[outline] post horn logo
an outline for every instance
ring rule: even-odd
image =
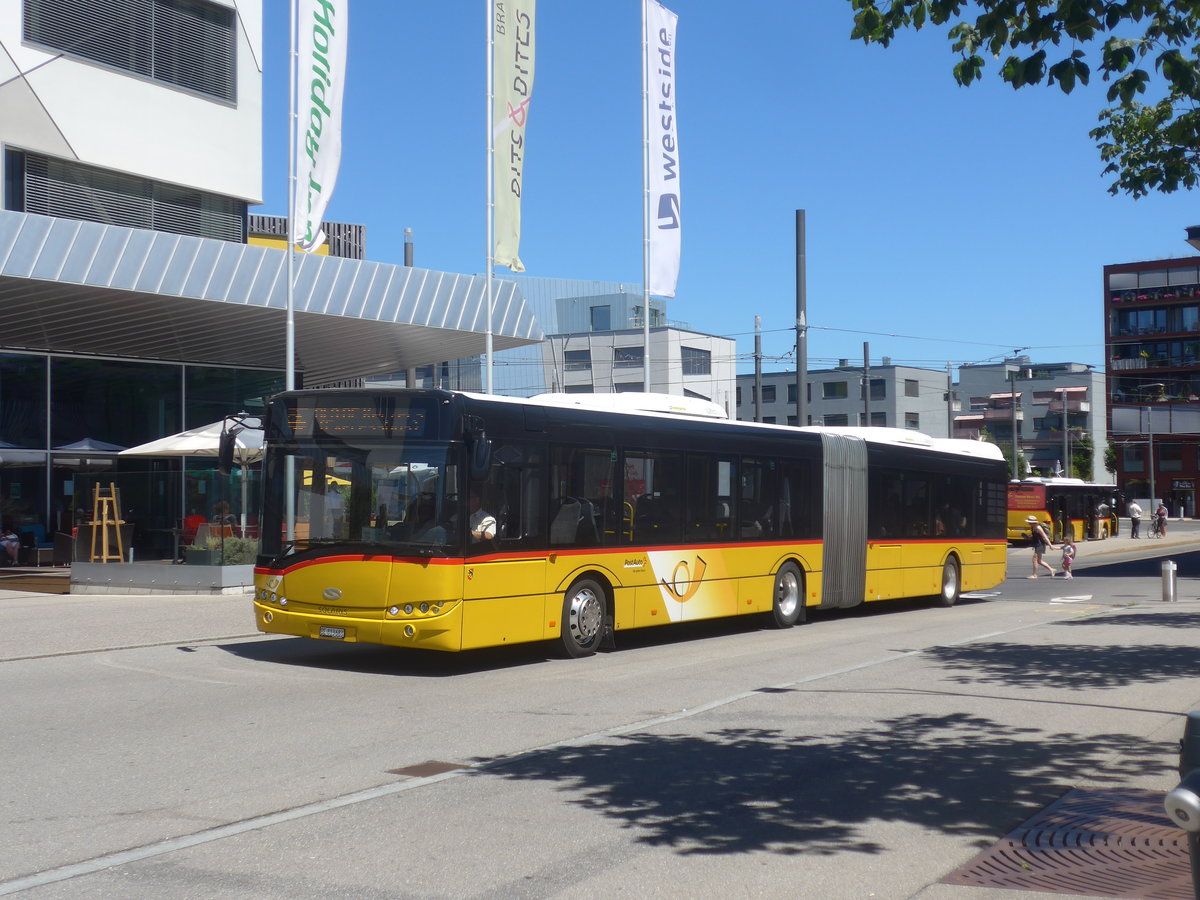
[[[700,556],[695,557],[695,571],[694,576],[686,560],[682,560],[675,565],[670,582],[665,579],[660,579],[660,584],[678,603],[686,602],[692,598],[700,588],[706,569],[706,563]]]

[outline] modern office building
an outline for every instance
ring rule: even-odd
[[[568,393],[606,393],[639,392],[645,390],[645,335],[641,329],[550,334],[542,344],[544,378],[550,389]],[[732,339],[665,325],[650,328],[650,392],[704,399],[717,404],[733,418],[736,342]]]
[[[1112,477],[1104,468],[1107,428],[1105,385],[1103,374],[1082,363],[1035,363],[1027,356],[1016,356],[1001,362],[961,365],[958,370],[959,380],[955,388],[960,409],[954,418],[954,437],[976,439],[984,435],[1010,453],[1016,436],[1017,455],[1024,458],[1030,472],[1043,475],[1067,474],[1066,460],[1079,454],[1080,441],[1086,436],[1092,447],[1091,465],[1071,475],[1098,483],[1111,483]]]
[[[844,359],[837,368],[808,371],[806,391],[807,415],[805,425],[844,426],[879,426],[905,428],[937,437],[948,435],[947,376],[945,371],[894,365],[884,357],[883,364],[869,367],[869,384],[864,387],[864,368],[852,366]],[[797,425],[796,372],[762,373],[761,421],[791,425]],[[755,375],[740,373],[737,377],[737,419],[750,421],[756,420]]]
[[[262,198],[262,0],[8,0],[0,12],[0,517],[43,538],[92,510],[79,485],[121,477],[123,516],[133,524],[137,551],[161,552],[188,507],[211,502],[211,483],[202,479],[203,463],[121,459],[116,451],[247,409],[284,385],[287,301],[286,254],[278,227],[247,213]],[[297,384],[321,385],[477,354],[484,348],[486,279],[371,262],[364,259],[361,228],[334,225],[326,254],[298,256],[293,295]],[[543,336],[513,281],[496,282],[494,344],[499,350],[536,342]]]
[[[495,392],[515,396],[528,396],[549,391],[577,393],[607,393],[644,390],[646,343],[644,324],[645,299],[639,284],[528,276],[502,276],[517,283],[526,305],[548,337],[539,345],[528,345],[494,353],[493,384]],[[733,415],[736,341],[695,331],[686,323],[666,319],[665,300],[651,297],[649,304],[650,391],[711,400]],[[484,381],[482,357],[444,361],[412,371],[413,384],[479,390]]]
[[[1164,499],[1173,515],[1196,516],[1196,489],[1200,474],[1200,327],[1200,256],[1112,264],[1104,267],[1105,342],[1108,377],[1111,440],[1115,451],[1118,484],[1129,497]],[[1200,229],[1188,229],[1189,243],[1200,240]]]

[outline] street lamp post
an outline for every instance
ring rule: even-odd
[[[1061,392],[1062,396],[1062,474],[1070,479],[1070,429],[1067,425],[1067,389],[1063,388]]]
[[[1015,480],[1019,479],[1019,468],[1017,463],[1018,445],[1017,416],[1017,402],[1015,386],[1016,369],[1009,369],[1012,440],[1011,478]]]
[[[1153,443],[1153,431],[1151,421],[1151,415],[1152,407],[1146,406],[1146,413],[1147,418],[1146,423],[1148,441],[1147,444],[1147,455],[1146,464],[1149,477],[1150,496],[1149,499],[1152,505],[1156,497],[1155,484],[1155,473]]]

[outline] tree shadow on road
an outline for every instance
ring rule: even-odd
[[[797,736],[767,729],[725,729],[699,735],[640,733],[583,746],[559,747],[476,769],[472,776],[553,782],[568,800],[633,830],[639,844],[670,847],[680,854],[727,854],[766,851],[783,854],[827,855],[845,852],[876,854],[888,849],[878,836],[876,823],[904,823],[947,834],[974,836],[976,846],[985,847],[1087,775],[1102,783],[1120,784],[1167,769],[1168,748],[1133,735],[1049,733],[966,714],[930,715],[897,716],[842,735]],[[1108,774],[1102,765],[1118,753],[1124,756],[1120,772]]]
[[[1176,562],[1179,582],[1194,582],[1196,573],[1200,571],[1200,551],[1192,551],[1173,553],[1164,551],[1161,555],[1131,559],[1108,563],[1089,564],[1077,569],[1076,577],[1085,580],[1095,578],[1143,578],[1150,582],[1161,578],[1163,560],[1169,558]],[[1079,561],[1087,562],[1085,548],[1081,547]]]
[[[945,670],[949,681],[961,684],[1002,684],[1012,687],[1043,688],[1051,684],[1057,689],[1077,690],[1121,687],[1133,684],[1146,684],[1193,677],[1200,671],[1200,649],[1193,646],[1161,644],[1122,646],[1072,645],[1066,644],[1034,645],[993,642],[977,642],[956,646],[930,648],[921,655],[935,662]]]
[[[1192,629],[1200,627],[1200,612],[1160,612],[1155,609],[1099,615],[1062,621],[1055,624],[1068,627],[1105,625],[1160,627],[1174,629]]]

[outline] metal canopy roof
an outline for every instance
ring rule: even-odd
[[[284,250],[0,210],[0,347],[285,369],[286,259]],[[410,367],[485,353],[486,277],[452,274],[366,261],[298,254],[294,290],[296,365],[309,385],[403,370]],[[494,279],[493,348],[499,350],[541,341],[542,332],[514,281]]]

